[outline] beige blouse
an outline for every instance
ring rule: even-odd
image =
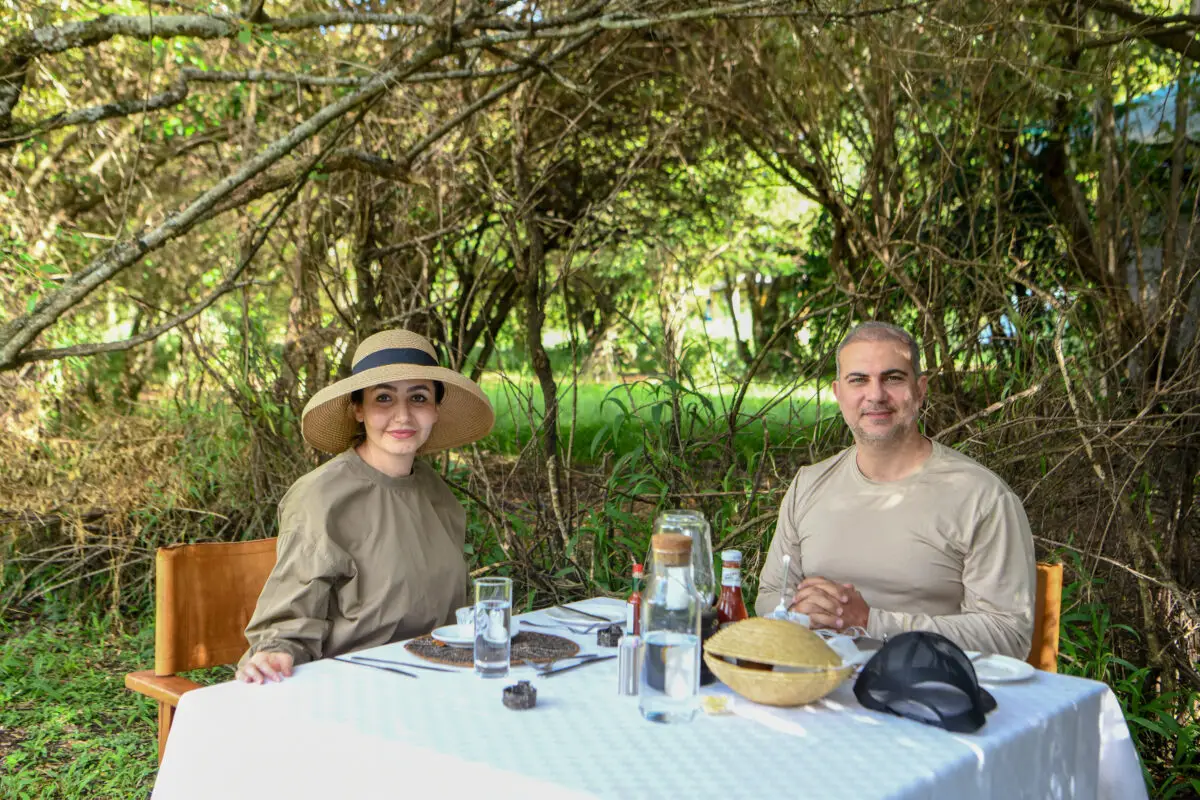
[[[467,572],[464,556],[465,511],[440,476],[429,465],[417,460],[409,476],[391,477],[371,467],[352,448],[296,481],[280,502],[277,564],[269,577],[245,633],[250,647],[239,663],[260,650],[290,652],[297,664],[421,635],[453,619],[455,609],[466,604]]]

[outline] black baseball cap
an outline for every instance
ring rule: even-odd
[[[942,634],[923,631],[909,631],[890,638],[865,665],[854,686],[855,696],[864,708],[891,713],[958,733],[973,733],[986,723],[986,714],[997,707],[996,699],[980,685],[972,663],[960,647]]]

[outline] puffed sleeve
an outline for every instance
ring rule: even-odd
[[[319,502],[306,504],[302,495],[284,497],[280,509],[280,533],[277,545],[277,561],[264,587],[245,633],[250,647],[240,660],[239,666],[259,650],[291,653],[296,665],[323,658],[323,645],[331,625],[329,618],[331,597],[338,585],[354,576],[355,568],[349,556],[332,542],[326,531],[328,507],[321,508]]]

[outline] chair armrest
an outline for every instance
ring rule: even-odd
[[[157,701],[167,703],[172,706],[176,706],[182,694],[195,689],[202,688],[202,684],[174,675],[158,676],[152,669],[125,674],[125,685],[127,689],[147,696]]]

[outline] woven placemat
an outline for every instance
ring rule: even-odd
[[[513,636],[510,663],[520,666],[522,660],[543,663],[576,655],[580,649],[578,644],[564,637],[527,631],[522,631]],[[435,640],[429,634],[406,642],[404,646],[407,651],[424,660],[451,666],[474,667],[473,647],[451,647]]]

